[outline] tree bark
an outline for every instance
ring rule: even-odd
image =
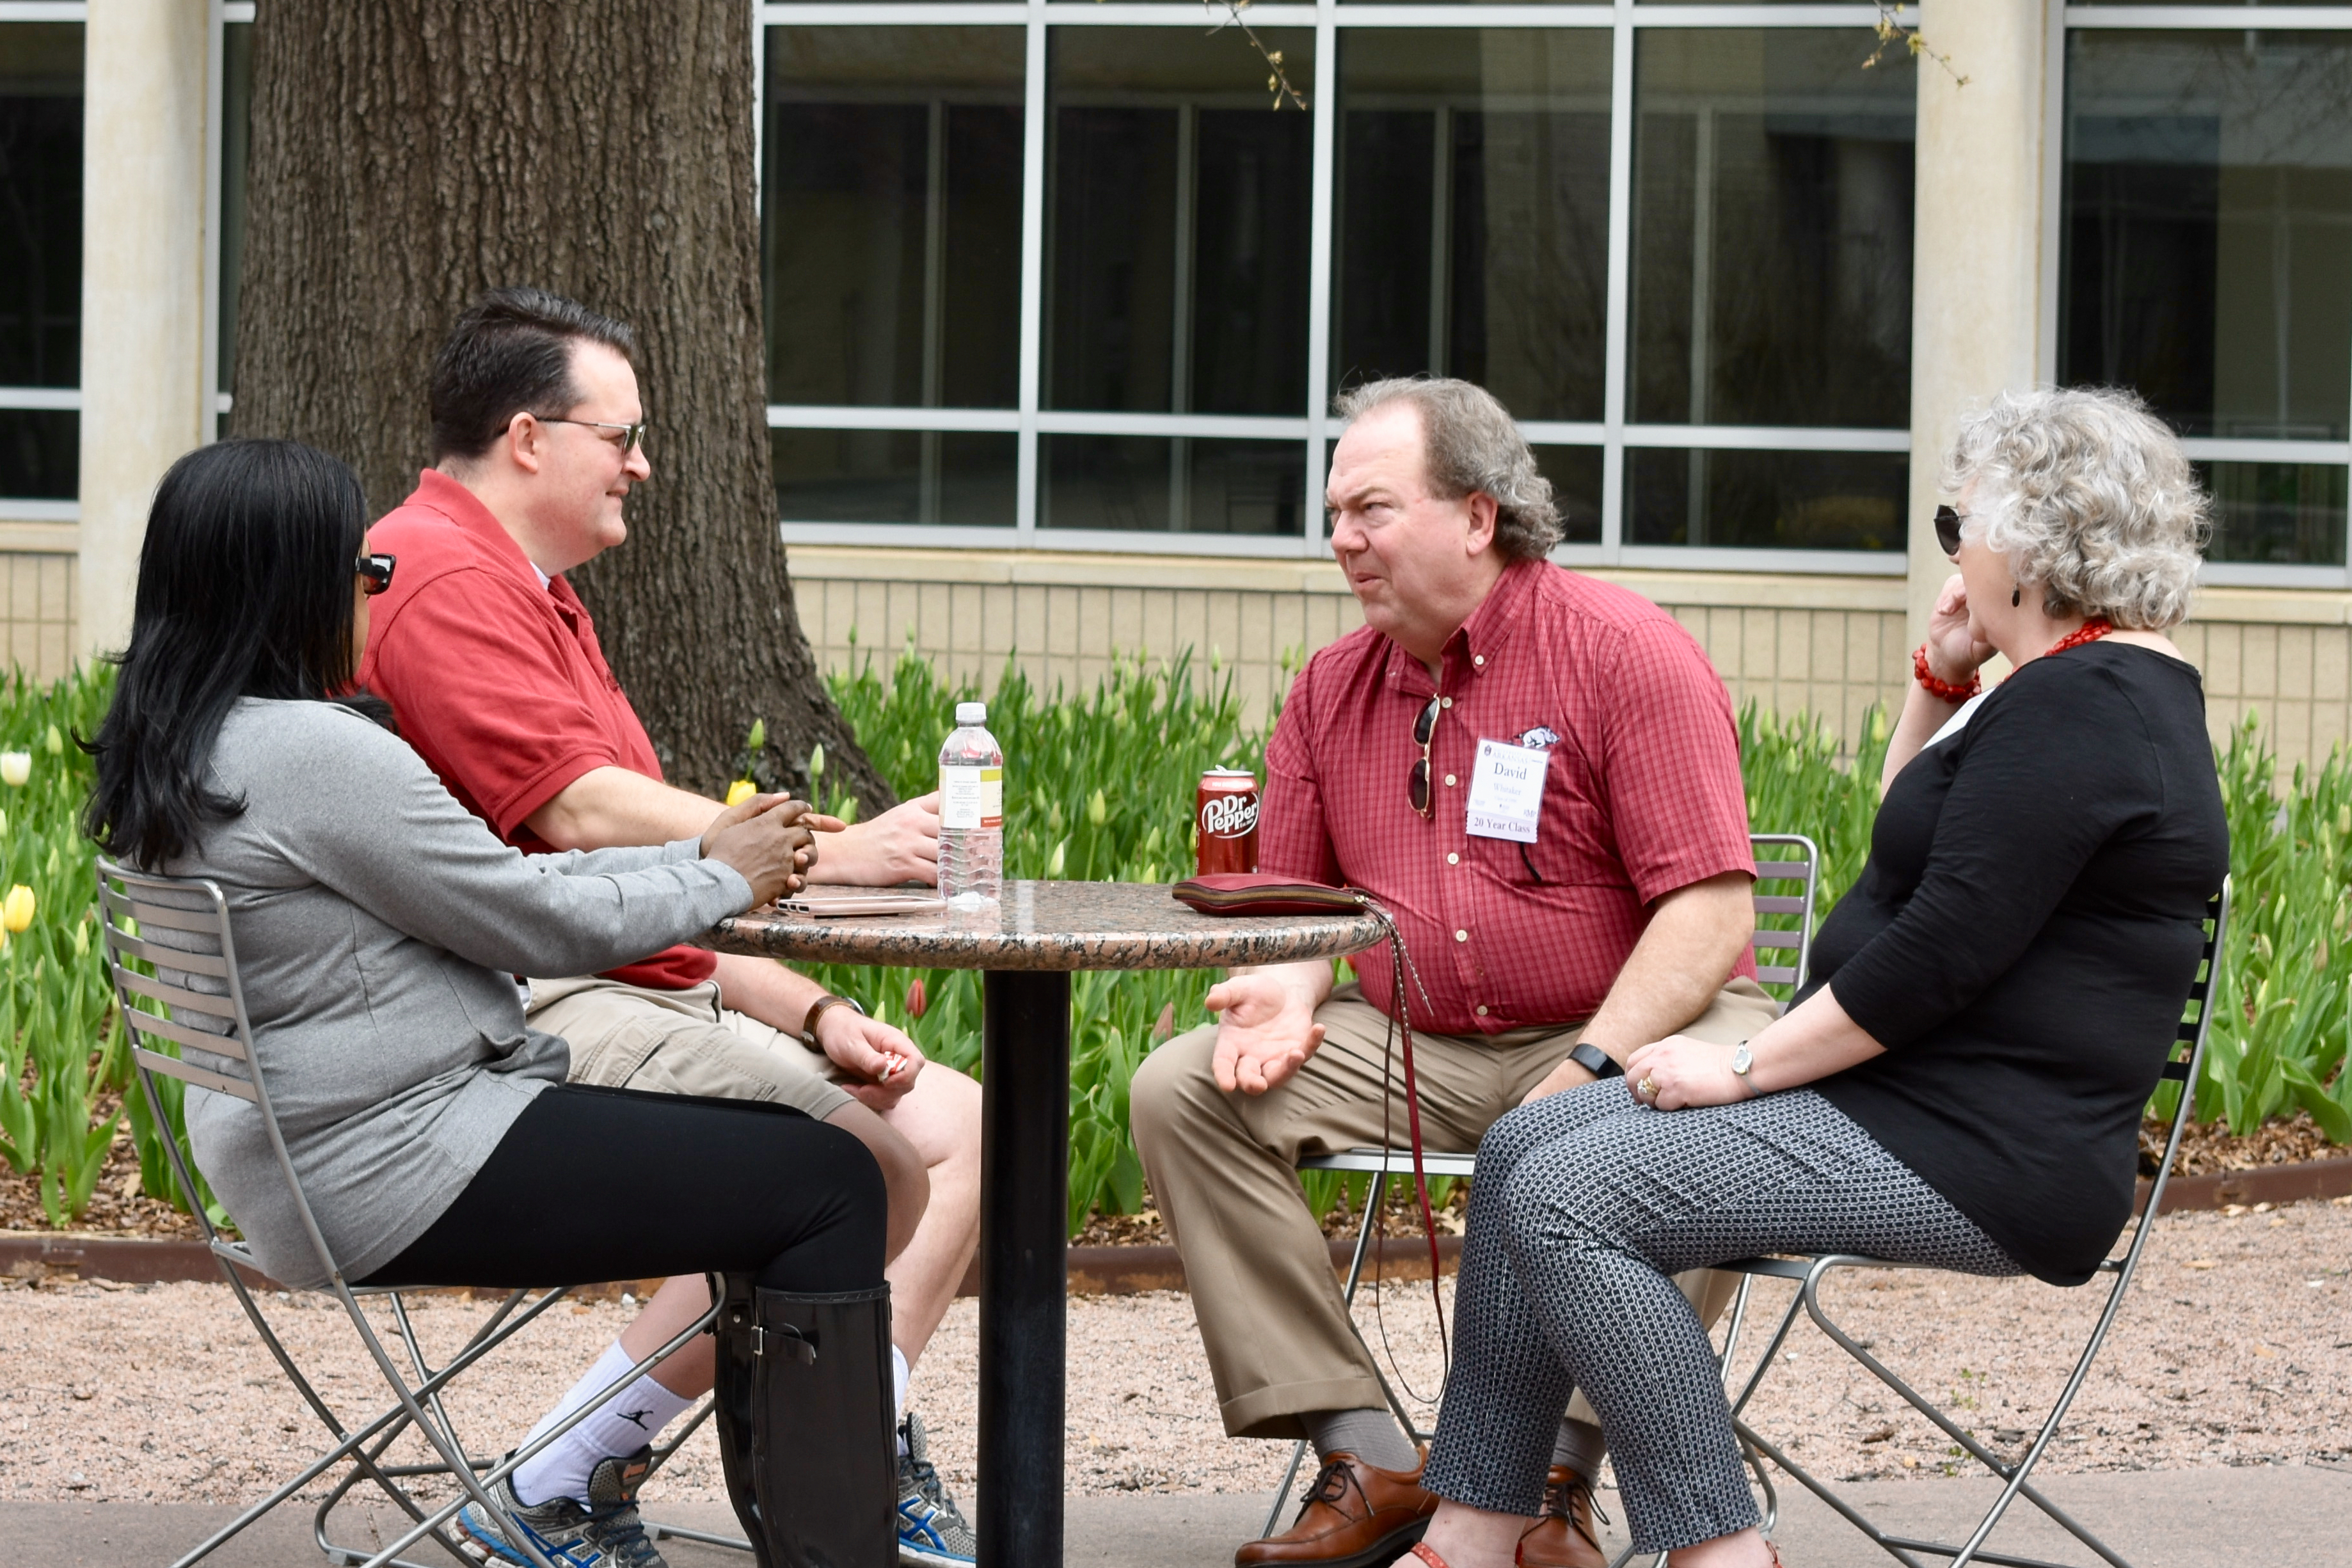
[[[896,801],[832,703],[799,622],[778,528],[766,428],[751,86],[752,26],[742,0],[263,0],[255,17],[251,156],[236,361],[235,431],[301,439],[352,461],[379,510],[406,496],[430,455],[425,392],[430,360],[457,311],[483,288],[520,283],[549,287],[628,323],[635,331],[654,479],[629,497],[629,541],[572,574],[612,663],[675,783],[718,794],[754,717],[767,723],[762,782],[805,790],[810,748],[824,745],[827,782],[856,796],[867,815]]]

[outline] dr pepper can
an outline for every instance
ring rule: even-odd
[[[1196,791],[1195,820],[1198,834],[1198,873],[1255,872],[1257,862],[1257,828],[1261,800],[1257,781],[1249,771],[1219,768],[1205,772]]]

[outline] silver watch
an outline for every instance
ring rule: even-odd
[[[1735,1049],[1730,1059],[1731,1069],[1746,1086],[1751,1096],[1759,1092],[1748,1075],[1753,1064],[1752,1053],[1747,1041],[1742,1041]]]

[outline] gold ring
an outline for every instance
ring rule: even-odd
[[[1646,1073],[1635,1085],[1636,1093],[1643,1102],[1654,1105],[1657,1093],[1657,1090],[1653,1078]]]

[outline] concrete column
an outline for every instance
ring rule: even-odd
[[[138,555],[153,488],[170,462],[200,443],[205,392],[203,382],[205,148],[208,38],[205,0],[89,0],[86,27],[84,223],[79,470],[79,649],[85,657],[123,646],[130,625]]]
[[[2042,233],[2046,138],[2059,133],[2045,119],[2051,74],[2063,69],[2063,60],[2050,57],[2050,12],[2060,0],[1923,0],[1920,32],[1937,52],[1950,57],[1953,71],[1924,57],[1918,64],[1918,88],[1907,614],[1913,645],[1923,635],[1927,615],[1951,569],[1935,539],[1931,521],[1942,459],[1964,412],[2004,389],[2028,387],[2037,382],[2044,252],[2060,236]]]

